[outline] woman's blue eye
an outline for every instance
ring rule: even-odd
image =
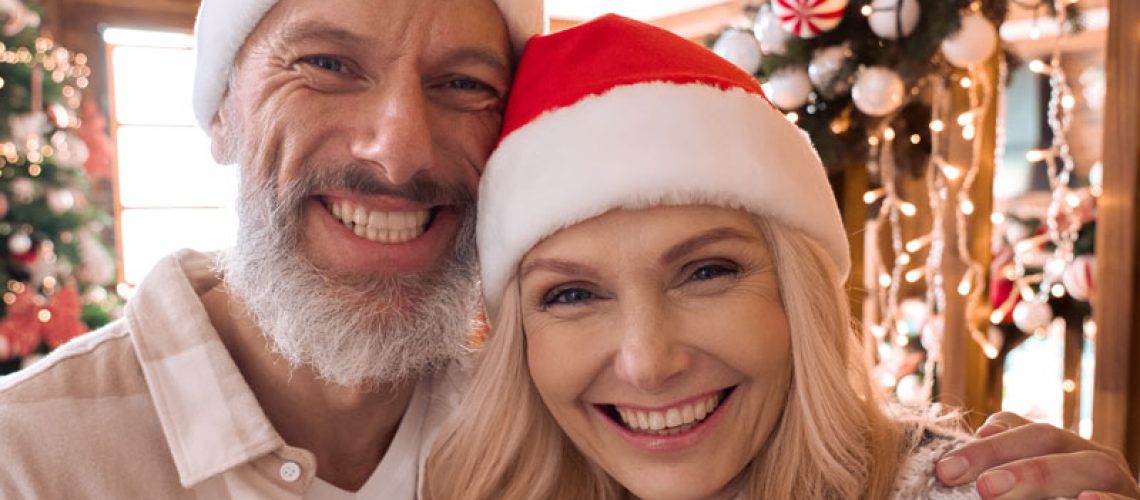
[[[738,272],[735,268],[731,268],[723,265],[715,264],[709,264],[701,267],[695,270],[692,275],[692,279],[702,281],[714,279],[722,276],[735,274]]]
[[[556,291],[548,295],[544,301],[544,305],[575,304],[584,302],[594,298],[594,294],[586,290],[579,288],[570,288]]]
[[[302,59],[303,62],[310,64],[324,70],[332,72],[341,72],[346,69],[346,65],[341,61],[335,58],[326,56],[310,56]]]

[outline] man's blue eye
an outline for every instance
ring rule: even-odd
[[[332,72],[341,72],[345,70],[345,64],[336,58],[324,56],[311,56],[303,59],[303,61],[324,70]]]

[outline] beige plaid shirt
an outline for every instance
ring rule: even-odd
[[[144,281],[126,308],[125,318],[65,345],[34,366],[0,380],[0,499],[301,499],[315,479],[316,460],[309,451],[287,445],[271,425],[210,322],[199,297],[221,283],[212,269],[215,256],[184,250],[163,260]],[[465,366],[456,366],[448,372],[425,379],[429,397],[420,436],[399,449],[395,440],[384,460],[413,461],[410,470],[420,471],[436,428],[457,401],[467,375]],[[410,494],[422,473],[399,488]],[[401,493],[387,498],[412,498]]]

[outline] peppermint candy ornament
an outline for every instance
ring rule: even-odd
[[[842,21],[848,0],[773,0],[772,5],[773,14],[780,20],[781,24],[786,31],[802,38],[811,38],[833,29]]]

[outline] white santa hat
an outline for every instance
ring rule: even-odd
[[[502,295],[525,254],[537,243],[561,229],[618,208],[642,208],[658,205],[704,204],[744,209],[800,230],[828,252],[842,278],[850,271],[848,244],[838,208],[820,160],[806,136],[766,99],[758,83],[749,75],[702,47],[661,29],[610,14],[572,29],[530,40],[519,63],[499,145],[490,158],[480,184],[477,234],[484,293],[489,313],[497,314]]]
[[[235,58],[248,36],[269,10],[276,4],[278,0],[202,0],[195,27],[197,62],[193,95],[193,107],[199,126],[207,130],[220,105]],[[520,51],[530,37],[545,31],[546,23],[542,0],[494,0],[503,15],[516,51]]]

